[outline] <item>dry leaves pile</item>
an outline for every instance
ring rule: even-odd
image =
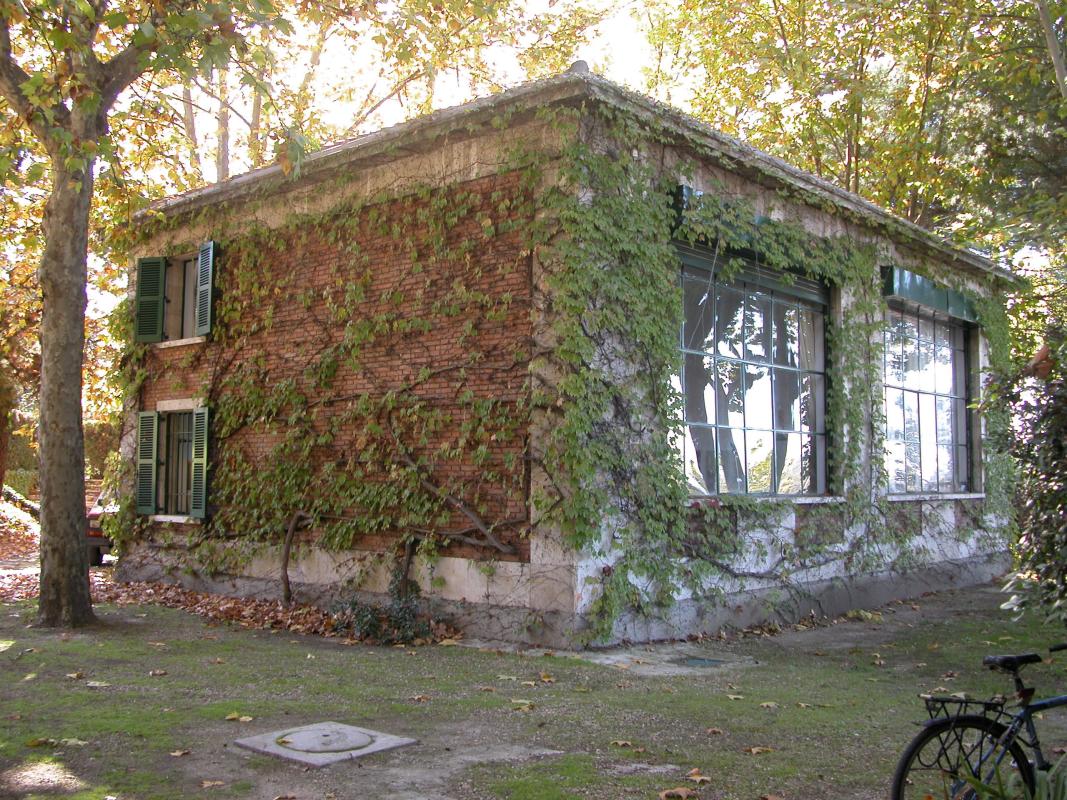
[[[350,633],[336,633],[332,614],[313,606],[303,605],[286,606],[279,601],[238,598],[192,591],[170,584],[141,582],[118,584],[112,580],[110,571],[93,570],[90,575],[93,602],[123,605],[155,604],[183,610],[212,621],[233,623],[250,629],[277,629],[303,634],[336,637],[343,635],[351,639]],[[36,573],[13,573],[0,576],[0,603],[36,598],[38,592],[38,577]],[[450,625],[430,621],[433,641],[454,642],[459,635]]]
[[[38,555],[39,544],[37,531],[18,519],[5,513],[3,508],[0,508],[0,561],[7,561],[34,558]]]

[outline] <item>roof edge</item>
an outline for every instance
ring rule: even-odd
[[[775,183],[800,190],[883,229],[892,239],[904,239],[946,260],[959,262],[1010,284],[1021,285],[1025,280],[980,252],[960,246],[853,193],[726,134],[673,107],[589,72],[580,61],[571,70],[407,121],[323,148],[307,156],[293,185],[313,183],[318,176],[338,166],[378,155],[404,141],[413,145],[470,124],[510,106],[526,103],[529,109],[563,104],[584,98],[594,100],[650,118],[684,142],[703,147]],[[142,217],[154,212],[168,216],[187,213],[199,208],[244,197],[266,184],[287,179],[279,165],[275,164],[246,172],[229,180],[158,201],[136,216]]]

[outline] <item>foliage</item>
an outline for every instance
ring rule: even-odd
[[[336,632],[350,631],[352,635],[361,640],[383,644],[410,643],[416,640],[425,640],[431,637],[432,631],[429,622],[420,616],[419,605],[420,590],[417,583],[408,580],[401,570],[397,569],[390,584],[389,593],[389,602],[385,605],[353,599],[336,604],[331,610]]]
[[[38,478],[36,469],[15,468],[9,468],[6,472],[4,480],[5,485],[13,489],[21,495],[27,498],[36,493],[38,486]]]
[[[1018,425],[1012,452],[1018,464],[1019,478],[1019,497],[1018,520],[1020,535],[1017,552],[1018,572],[1009,587],[1017,592],[1009,603],[1014,607],[1041,606],[1050,621],[1067,622],[1067,561],[1063,558],[1067,549],[1067,343],[1061,329],[1053,328],[1050,332],[1051,351],[1050,372],[1043,381],[1026,380],[1002,389],[1010,402]]]

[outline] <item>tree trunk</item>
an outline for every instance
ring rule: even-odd
[[[0,488],[4,485],[11,431],[14,426],[13,412],[15,404],[15,389],[7,375],[0,374]]]
[[[94,622],[87,578],[86,521],[84,502],[84,464],[82,414],[82,371],[86,293],[88,229],[94,163],[90,160],[84,172],[69,172],[63,165],[62,157],[52,156],[54,174],[52,192],[46,205],[43,223],[45,245],[38,276],[44,301],[40,330],[41,362],[39,451],[41,503],[41,566],[38,625],[72,627]]]
[[[202,180],[202,167],[199,152],[199,143],[196,130],[195,115],[190,85],[185,83],[182,90],[183,108],[183,120],[185,132],[190,146],[190,156],[191,164],[198,179]]]
[[[1036,0],[1041,25],[1045,35],[1047,48],[1054,67],[1057,87],[1063,99],[1067,100],[1067,65],[1057,37],[1054,25],[1046,0]]]
[[[221,182],[229,178],[229,142],[230,134],[229,127],[228,74],[227,69],[219,69],[219,85],[218,98],[220,104],[217,117],[216,181]]]

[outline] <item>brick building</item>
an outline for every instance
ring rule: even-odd
[[[633,497],[657,490],[620,487],[595,461],[601,442],[632,436],[635,455],[651,435],[673,442],[671,460],[692,506],[717,510],[740,497],[727,526],[739,543],[728,548],[730,564],[706,580],[709,592],[673,586],[673,603],[644,613],[623,607],[602,639],[659,637],[902,597],[946,582],[981,580],[997,572],[1005,550],[1003,520],[989,503],[983,422],[971,408],[991,354],[975,301],[996,296],[1014,281],[1010,273],[858,198],[671,110],[579,69],[314,152],[295,177],[275,165],[160,203],[134,256],[135,339],[143,345],[143,375],[123,445],[132,465],[137,534],[125,546],[120,572],[129,579],[171,576],[178,581],[235,593],[277,596],[284,538],[296,537],[288,574],[300,600],[383,594],[398,563],[422,586],[423,597],[472,633],[559,645],[579,639],[620,562]],[[558,508],[574,498],[549,467],[555,434],[565,425],[572,360],[562,354],[560,319],[566,313],[548,256],[554,242],[565,237],[580,251],[583,226],[567,228],[549,198],[570,195],[575,215],[596,205],[595,192],[563,177],[574,141],[641,165],[660,184],[679,186],[665,204],[682,214],[702,197],[729,193],[761,220],[786,221],[817,241],[848,237],[875,253],[869,282],[880,286],[876,325],[858,331],[879,364],[854,364],[850,379],[840,365],[857,294],[850,287],[791,271],[752,248],[726,248],[732,269],[722,278],[722,248],[706,235],[666,243],[676,257],[660,319],[681,321],[674,353],[677,400],[673,437],[654,425],[636,432],[611,430],[619,412],[606,411],[586,432],[588,475],[569,477],[601,488],[600,529],[579,543]],[[623,387],[634,379],[632,354],[617,342],[602,347],[590,368],[604,385]],[[844,422],[833,383],[856,382],[856,368],[875,369],[871,407]],[[656,132],[655,160],[647,144],[621,143],[603,120],[624,116]],[[863,551],[855,543],[868,534],[870,517],[908,529],[907,538]],[[867,522],[857,522],[855,476],[860,466],[879,475],[868,491]],[[676,563],[717,560],[680,535]],[[820,542],[819,558],[803,555],[812,540]]]

